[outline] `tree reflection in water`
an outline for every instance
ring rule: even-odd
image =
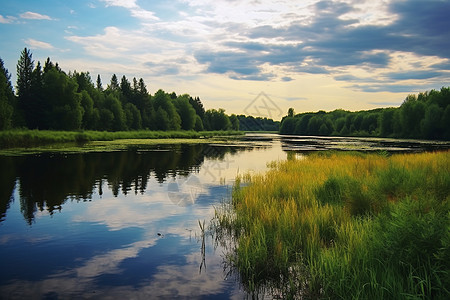
[[[14,200],[14,190],[18,187],[19,198],[21,211],[27,223],[31,225],[37,211],[47,210],[49,214],[53,214],[56,210],[61,210],[66,201],[91,201],[93,193],[103,194],[102,186],[105,181],[115,197],[121,192],[125,195],[132,192],[143,194],[147,189],[147,183],[152,176],[161,184],[169,178],[174,178],[178,175],[187,176],[198,171],[205,159],[223,159],[226,153],[232,153],[246,149],[242,147],[216,147],[205,144],[179,144],[150,147],[132,147],[125,151],[73,154],[46,154],[11,157],[0,156],[0,223],[4,220],[10,204]]]

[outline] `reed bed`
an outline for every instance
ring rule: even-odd
[[[63,131],[41,130],[9,130],[7,131],[0,131],[0,149],[27,147],[33,147],[58,143],[72,143],[70,142],[82,143],[92,141],[109,141],[121,139],[150,139],[193,138],[204,138],[216,136],[226,136],[243,134],[238,131],[203,131],[199,132],[193,131],[152,131],[148,130],[134,131],[119,131],[115,132],[97,131]]]
[[[246,175],[237,179],[233,192],[231,209],[216,209],[217,227],[235,237],[236,248],[229,256],[230,260],[237,269],[245,287],[254,293],[261,287],[274,286],[283,291],[283,297],[293,298],[354,299],[450,299],[450,152],[386,155],[355,153],[351,154],[335,153],[315,154],[303,159],[272,163],[269,171],[263,175]]]

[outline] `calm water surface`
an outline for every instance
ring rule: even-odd
[[[214,208],[228,197],[233,180],[238,173],[265,170],[267,161],[287,158],[278,141],[241,142],[239,146],[207,145],[171,145],[155,147],[131,147],[127,150],[103,153],[63,154],[45,154],[16,157],[0,157],[0,266],[0,299],[110,298],[123,299],[160,297],[173,298],[241,298],[245,297],[234,277],[227,275],[223,265],[223,249],[217,246],[207,229],[203,239],[199,220],[207,226],[214,215]]]
[[[0,299],[33,299],[102,298],[121,299],[175,298],[206,298],[241,299],[247,296],[234,276],[228,274],[223,262],[225,250],[218,246],[208,228],[203,236],[199,223],[205,221],[206,228],[214,215],[214,209],[229,197],[233,180],[237,174],[265,171],[267,162],[286,159],[288,154],[326,148],[354,149],[358,144],[362,150],[387,149],[391,151],[422,150],[422,144],[400,144],[388,141],[384,144],[376,140],[335,139],[286,137],[282,139],[275,135],[256,135],[247,137],[233,145],[188,145],[132,146],[122,151],[75,154],[45,154],[14,157],[0,157]]]

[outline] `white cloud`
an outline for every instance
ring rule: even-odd
[[[3,17],[1,14],[0,16],[0,23],[2,24],[6,24],[13,23],[16,19],[15,17],[9,16]]]
[[[127,8],[129,9],[138,7],[136,3],[136,0],[103,0],[101,1],[105,2],[107,7],[110,6],[115,6]]]
[[[147,21],[152,20],[159,20],[159,18],[155,16],[154,12],[149,11],[142,8],[138,5],[137,5],[135,0],[103,0],[101,1],[105,2],[107,7],[109,6],[113,6],[122,7],[128,9],[133,17],[143,20]]]
[[[52,20],[52,18],[46,15],[43,15],[38,13],[27,11],[29,12],[27,12],[20,14],[20,17],[23,19],[42,20]]]
[[[25,43],[32,49],[54,49],[54,48],[51,44],[33,39],[30,38],[25,41]]]

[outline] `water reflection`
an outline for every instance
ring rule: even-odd
[[[275,160],[291,159],[297,155],[293,152],[284,152],[282,146],[289,144],[274,135],[266,135],[262,138],[247,137],[234,145],[197,145],[132,146],[127,150],[111,152],[75,154],[46,154],[17,157],[0,156],[0,264],[3,268],[0,274],[0,298],[10,299],[57,298],[201,298],[242,298],[246,296],[240,289],[235,277],[224,273],[223,254],[230,250],[215,242],[210,232],[201,230],[198,222],[206,219],[206,227],[214,215],[214,206],[219,206],[230,193],[230,180],[240,173],[266,171],[266,163]]]
[[[154,177],[159,184],[165,182],[168,178],[185,177],[192,173],[198,172],[205,159],[221,161],[227,152],[231,154],[247,149],[243,147],[216,147],[203,144],[191,145],[181,144],[149,148],[135,147],[126,151],[103,153],[91,153],[67,155],[63,154],[47,154],[19,157],[0,157],[0,164],[2,168],[0,175],[0,222],[4,220],[6,212],[10,204],[14,199],[13,192],[17,182],[19,189],[19,198],[21,211],[28,224],[32,224],[37,211],[47,210],[51,215],[56,210],[60,211],[67,200],[84,201],[91,200],[94,192],[102,196],[105,182],[116,198],[121,193],[125,195],[130,193],[143,194],[148,188],[149,178]]]
[[[46,154],[17,157],[0,157],[0,264],[4,268],[0,275],[0,298],[10,299],[23,298],[152,298],[156,297],[209,298],[241,298],[245,296],[234,278],[225,279],[222,262],[223,249],[214,244],[211,234],[199,228],[198,220],[206,220],[206,228],[214,213],[214,207],[229,196],[230,186],[224,183],[226,178],[233,179],[239,170],[264,170],[266,161],[283,158],[281,147],[262,143],[258,145],[245,143],[236,145],[171,145],[155,147],[134,146],[125,151],[76,154]]]

